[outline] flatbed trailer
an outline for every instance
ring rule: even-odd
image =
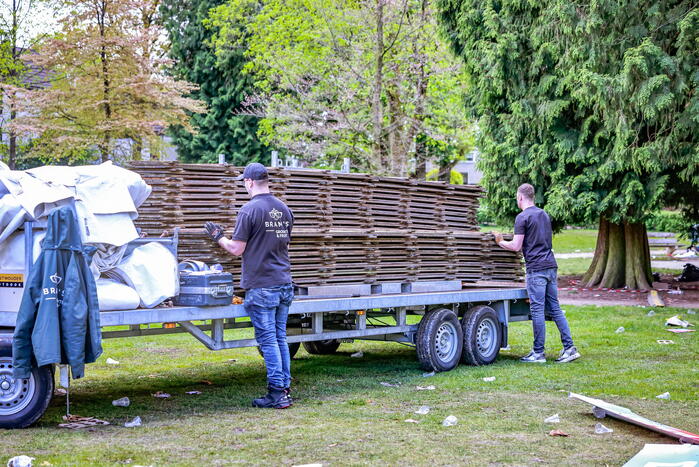
[[[508,345],[508,324],[530,319],[526,289],[520,285],[487,283],[463,284],[459,281],[450,282],[386,284],[347,286],[324,286],[313,289],[301,289],[290,308],[287,328],[290,351],[293,357],[302,343],[310,354],[327,354],[335,352],[341,343],[356,340],[377,340],[398,342],[415,346],[421,367],[428,371],[449,371],[459,364],[484,365],[492,363],[501,349]],[[164,307],[100,312],[102,338],[123,338],[188,332],[211,351],[257,346],[255,339],[228,339],[225,330],[252,327],[243,305],[224,306],[192,307]],[[29,379],[15,380],[12,373],[12,338],[17,311],[0,311],[0,428],[19,428],[29,426],[41,417],[50,403],[53,394],[55,368],[51,365],[35,369]],[[176,235],[169,243],[176,248]],[[25,232],[31,232],[31,226],[25,226]]]

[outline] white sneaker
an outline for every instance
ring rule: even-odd
[[[581,354],[577,350],[575,346],[572,346],[567,349],[565,349],[560,352],[559,357],[554,361],[557,363],[565,363],[570,362],[577,359],[581,357]]]
[[[529,354],[521,358],[520,359],[521,362],[534,363],[546,363],[546,358],[544,353],[536,353],[532,350]]]

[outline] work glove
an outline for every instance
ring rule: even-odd
[[[204,224],[204,229],[207,234],[211,237],[213,241],[218,242],[224,235],[224,228],[220,225],[209,221]]]

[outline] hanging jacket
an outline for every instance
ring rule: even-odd
[[[95,248],[82,245],[77,219],[73,207],[65,206],[54,210],[49,214],[46,235],[41,244],[42,250],[28,277],[17,318],[13,343],[14,378],[29,378],[32,367],[50,364],[67,364],[71,366],[73,377],[77,379],[84,376],[84,365],[95,361],[102,352],[98,302],[95,281],[89,269],[90,257]]]

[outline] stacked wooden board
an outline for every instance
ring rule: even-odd
[[[271,191],[292,209],[296,218],[290,250],[294,282],[303,285],[459,280],[471,282],[482,280],[512,281],[521,279],[523,274],[520,255],[500,249],[493,241],[492,235],[479,232],[475,214],[483,189],[473,185],[450,185],[439,182],[425,182],[396,178],[384,178],[363,174],[341,174],[328,171],[270,168]],[[202,225],[208,220],[223,224],[231,234],[238,209],[250,199],[241,182],[235,180],[243,168],[222,164],[184,164],[173,162],[131,162],[129,168],[139,173],[153,188],[153,193],[140,209],[136,223],[148,236],[158,236],[165,230],[180,228],[179,259],[195,259],[210,263],[219,263],[235,275],[239,275],[240,261],[213,244],[203,232]]]

